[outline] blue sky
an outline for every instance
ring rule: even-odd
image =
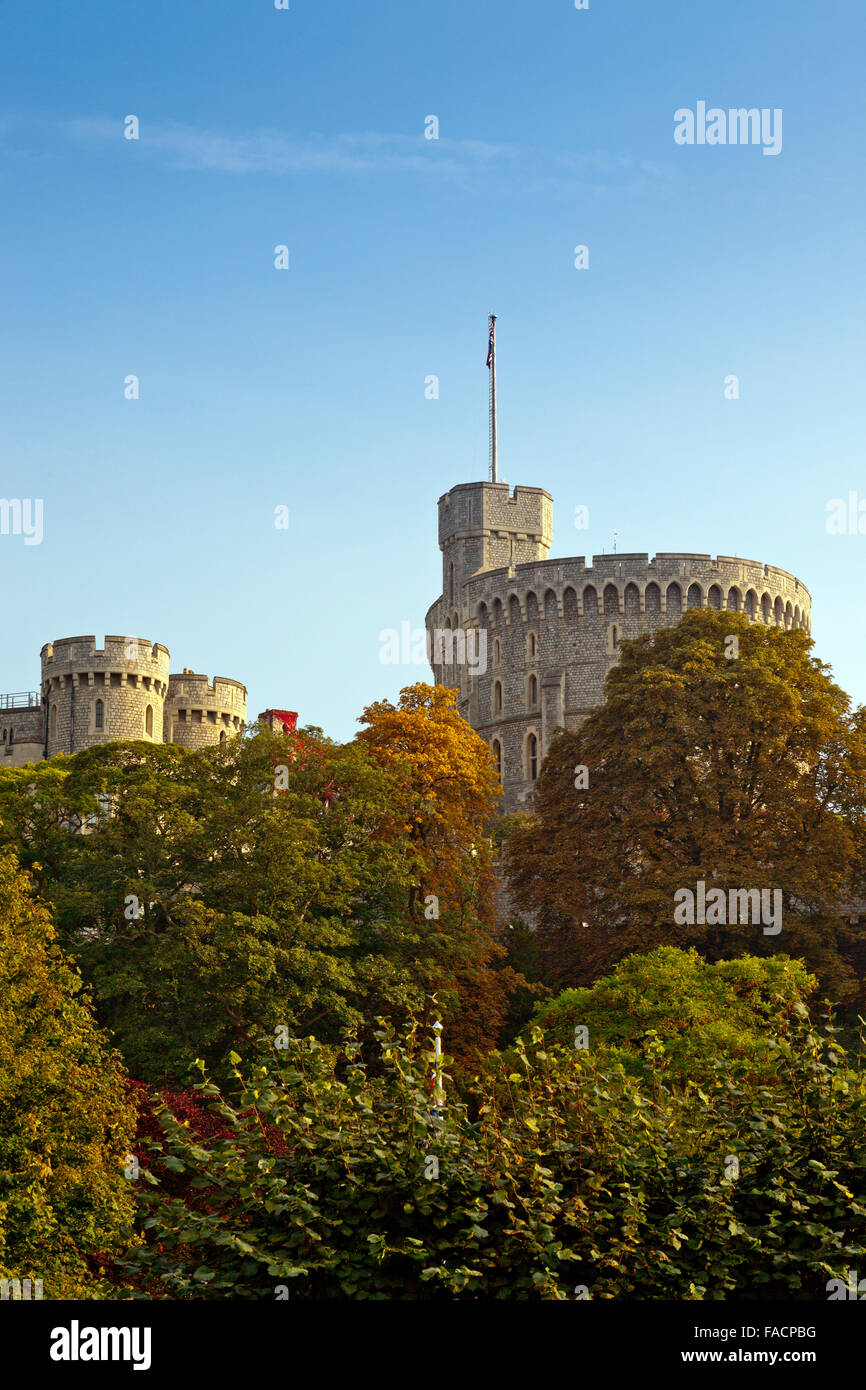
[[[27,7],[5,3],[0,100],[0,451],[3,497],[44,499],[43,544],[0,535],[0,581],[5,598],[0,689],[34,688],[42,642],[83,632],[128,634],[165,642],[173,664],[245,681],[252,715],[268,705],[293,708],[337,738],[352,736],[360,709],[430,671],[381,665],[379,631],[422,622],[441,585],[435,501],[451,485],[485,476],[487,457],[486,314],[499,318],[500,472],[511,483],[543,486],[556,498],[554,555],[622,551],[686,550],[740,555],[789,568],[812,590],[815,649],[856,701],[866,701],[866,668],[860,611],[866,535],[828,535],[827,502],[855,490],[864,501],[864,14],[840,0],[734,0],[723,6],[600,0],[577,12],[571,0],[436,0],[292,0],[289,12],[263,0],[169,0]],[[783,150],[676,145],[673,112],[703,100],[711,106],[783,109]],[[574,506],[590,507],[590,531],[573,530]],[[589,270],[573,268],[574,245],[590,247]],[[273,268],[277,244],[290,247],[290,270]],[[140,140],[122,138],[127,115],[140,118]],[[123,398],[127,375],[139,376],[140,399]],[[439,117],[439,140],[424,140],[426,116]],[[724,399],[727,375],[739,376],[740,399]],[[427,375],[439,376],[439,400],[424,399]],[[274,528],[276,506],[289,507],[289,529]]]

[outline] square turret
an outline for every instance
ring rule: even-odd
[[[546,559],[552,543],[553,521],[553,498],[541,488],[515,486],[512,496],[506,483],[477,482],[457,485],[439,499],[439,544],[443,554],[443,596],[448,606],[458,600],[461,585],[473,575],[480,572]]]

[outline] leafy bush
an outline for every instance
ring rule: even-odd
[[[823,1298],[826,1281],[866,1256],[863,1175],[866,1170],[866,1080],[849,1066],[832,1030],[819,1032],[795,1011],[787,1037],[770,1039],[775,1062],[770,1078],[756,1078],[747,1061],[725,1054],[710,1061],[704,1085],[665,1083],[665,1045],[658,1036],[651,1046],[660,1066],[649,1077],[632,1076],[611,1054],[545,1046],[538,1030],[475,1082],[466,1102],[448,1101],[439,1124],[431,1123],[430,1054],[411,1031],[401,1039],[382,1029],[375,1075],[353,1043],[338,1049],[299,1039],[275,1059],[245,1067],[233,1057],[233,1106],[205,1075],[195,1090],[229,1134],[206,1140],[165,1108],[160,1113],[163,1136],[153,1156],[187,1184],[172,1196],[152,1174],[145,1201],[147,1244],[128,1265],[150,1288],[180,1298],[536,1299],[605,1298]]]

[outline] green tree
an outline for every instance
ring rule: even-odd
[[[777,1060],[777,1036],[793,1015],[803,1016],[817,983],[801,963],[784,956],[766,959],[747,956],[709,964],[695,951],[663,946],[646,955],[630,955],[593,986],[569,990],[537,1006],[530,1025],[541,1029],[546,1040],[568,1047],[577,1046],[578,1028],[587,1030],[579,1040],[594,1048],[601,1046],[633,1073],[649,1079],[656,1075],[663,1057],[667,1083],[706,1083],[718,1058],[742,1059],[752,1078],[770,1079]]]
[[[486,747],[442,700],[421,713],[423,739],[441,763],[447,749],[455,750],[455,788],[466,770],[459,820],[431,808],[415,782],[422,745],[414,747],[411,762],[389,754],[388,735],[377,720],[376,737],[336,746],[314,730],[284,737],[260,728],[251,736],[199,751],[148,743],[108,744],[44,764],[0,773],[0,842],[15,850],[51,904],[61,943],[79,964],[134,1076],[164,1084],[183,1081],[194,1057],[216,1060],[259,1035],[274,1038],[278,1029],[335,1040],[351,1026],[368,1030],[379,1013],[397,1019],[429,1009],[435,992],[447,1016],[459,1013],[465,1058],[484,1050],[498,1034],[506,974],[495,970],[501,954],[488,925],[490,870],[483,820],[491,774]],[[441,895],[441,915],[427,917],[427,889]]]

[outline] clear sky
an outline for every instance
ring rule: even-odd
[[[380,663],[381,629],[419,626],[441,587],[435,501],[451,485],[485,476],[487,460],[486,314],[499,313],[500,469],[507,482],[543,486],[556,498],[554,555],[620,551],[682,550],[741,555],[790,569],[812,590],[815,648],[856,701],[866,701],[863,601],[866,534],[827,534],[827,503],[854,490],[864,502],[864,10],[847,0],[730,0],[725,4],[638,0],[470,0],[293,0],[287,12],[268,0],[92,0],[75,6],[0,0],[0,304],[0,493],[44,501],[43,544],[0,535],[3,610],[0,690],[36,688],[41,644],[62,635],[119,633],[165,642],[173,664],[245,681],[253,715],[268,705],[293,708],[337,738],[351,737],[361,707],[430,672]],[[783,110],[783,150],[674,143],[674,111],[698,104]],[[573,529],[575,506],[590,507],[590,530]],[[574,269],[575,245],[589,246],[589,269]],[[289,246],[290,269],[274,268],[275,246]],[[140,139],[124,139],[126,116],[139,117]],[[124,380],[139,377],[140,399],[124,399]],[[427,376],[439,377],[439,400],[424,399]],[[436,115],[440,139],[425,140],[425,118]],[[728,375],[739,377],[739,400],[724,398]],[[273,525],[279,505],[290,509],[288,530]]]

